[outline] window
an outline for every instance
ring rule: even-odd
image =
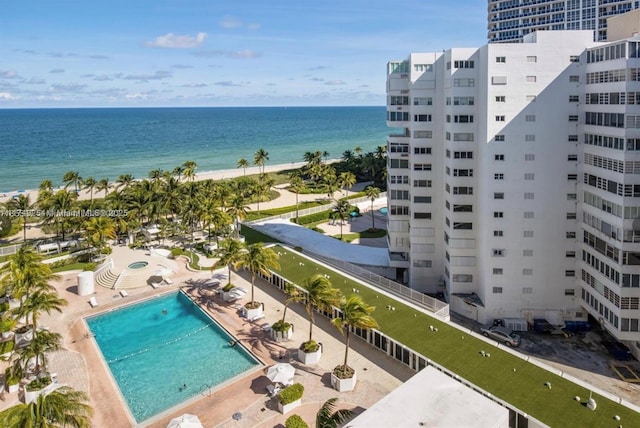
[[[499,212],[497,211],[493,213],[493,217],[496,218],[503,218],[504,216],[504,212]]]
[[[432,115],[428,114],[417,114],[415,115],[414,116],[414,122],[431,122],[432,120]]]
[[[455,79],[454,80],[454,87],[474,87],[475,83],[474,79],[470,78],[457,78]]]
[[[414,196],[413,199],[414,203],[431,203],[431,199],[433,198],[426,196]]]
[[[576,218],[576,213],[574,212],[570,212],[566,213],[566,218],[569,220],[575,220]]]
[[[407,169],[409,166],[409,161],[405,159],[406,160],[398,159],[389,159],[389,167],[392,169]]]
[[[500,102],[502,103],[506,102],[506,97],[504,96],[496,96],[495,99],[496,102]]]
[[[473,195],[473,187],[453,187],[453,194],[456,195]]]
[[[414,212],[414,219],[431,219],[431,213],[419,212]]]
[[[531,181],[535,179],[535,174],[533,173],[525,173],[524,176],[524,180],[529,181]]]
[[[454,169],[453,172],[453,176],[456,177],[473,177],[473,169]]]
[[[579,62],[580,60],[580,56],[578,55],[571,55],[570,58],[570,62]]]
[[[432,71],[432,64],[414,64],[414,67],[415,71],[420,72],[428,71]]]
[[[407,112],[395,112],[392,111],[388,112],[388,121],[408,121],[409,119],[409,113]]]
[[[568,141],[571,142],[577,142],[578,140],[578,135],[569,135],[568,137]]]
[[[453,211],[456,212],[472,212],[472,205],[458,205],[454,204],[453,207]]]
[[[569,156],[568,154],[568,161],[576,161],[578,160],[578,156],[574,154],[575,155],[570,154]]]
[[[527,230],[523,231],[523,237],[526,238],[533,238],[534,234],[534,232],[530,230]]]
[[[414,154],[431,154],[431,148],[429,147],[414,147]]]
[[[577,200],[577,194],[573,193],[568,193],[567,196],[567,200]]]
[[[522,290],[522,294],[532,294],[533,292],[533,291],[532,287],[523,287]],[[523,273],[524,275],[524,272]]]
[[[569,102],[574,103],[579,103],[579,95],[570,95],[569,98]]]
[[[409,97],[407,96],[390,96],[390,105],[408,105],[409,103]]]
[[[457,123],[473,123],[473,115],[455,115],[454,118],[454,122]]]
[[[577,180],[577,174],[568,174],[567,177],[568,180],[573,181],[573,180]]]
[[[432,105],[432,97],[414,97],[413,100],[413,105],[428,105],[428,106]]]
[[[492,251],[492,255],[496,257],[501,257],[505,255],[505,250],[503,249],[493,249]]]
[[[536,76],[526,76],[526,82],[531,83],[535,83],[537,79]]]
[[[527,200],[533,200],[534,198],[534,193],[530,192],[525,192],[524,195],[524,199]]]
[[[503,290],[503,288],[501,287],[493,287],[493,294],[502,294]]]
[[[574,251],[566,251],[565,256],[567,258],[575,258],[576,256],[576,252]]]
[[[414,138],[432,138],[432,131],[423,130],[417,131],[419,130],[414,130],[413,133]]]
[[[455,151],[454,154],[454,159],[473,159],[473,152],[469,151]]]
[[[535,159],[535,154],[525,154],[525,158],[524,156],[525,161],[534,161]]]
[[[566,238],[569,239],[575,239],[576,237],[576,232],[566,232]]]
[[[453,227],[454,230],[472,230],[472,223],[468,222],[454,222]]]
[[[565,277],[575,277],[575,271],[573,270],[566,270],[565,273]]]
[[[432,184],[431,181],[432,180],[414,180],[413,183],[413,187],[424,188],[430,188]]]
[[[414,169],[416,171],[431,171],[432,166],[431,164],[427,164],[418,163],[414,164]]]
[[[527,56],[526,58],[527,62],[532,63],[538,62],[537,61],[537,57],[535,56]]]
[[[494,193],[494,199],[500,199],[500,200],[504,199],[504,193],[502,192],[498,192]]]
[[[454,68],[474,68],[474,61],[472,60],[458,60],[454,61]]]
[[[564,295],[567,296],[574,296],[575,294],[575,289],[565,289],[564,291]]]
[[[495,118],[496,121],[501,122],[505,122],[505,116],[503,115],[496,115]]]
[[[497,56],[496,59],[496,63],[506,63],[506,57],[504,56]]]
[[[494,180],[504,180],[504,174],[502,173],[498,173],[494,174]]]
[[[504,159],[504,154],[495,154],[494,156],[494,160],[499,161],[504,161],[505,157]]]
[[[526,268],[522,270],[522,274],[525,276],[529,276],[533,275],[533,269],[529,268]]]
[[[536,138],[535,139],[535,135],[531,134],[527,134],[526,136],[525,134],[525,141],[528,142],[534,142]]]
[[[454,133],[453,136],[453,141],[474,141],[474,134],[472,133]]]
[[[413,266],[416,267],[421,267],[428,268],[432,267],[432,261],[430,260],[413,260]]]
[[[503,275],[503,268],[493,268],[493,274],[496,275]]]
[[[570,115],[569,118],[569,122],[578,122],[578,116],[576,115]]]
[[[535,122],[536,120],[536,116],[534,115],[525,115],[525,121],[528,122]]]
[[[502,230],[494,230],[493,232],[493,236],[496,237],[503,237],[504,235],[504,231]]]
[[[453,100],[453,105],[457,106],[460,105],[474,105],[474,97],[472,96],[466,96],[464,97],[454,97]],[[449,105],[451,104],[446,104]]]
[[[527,211],[525,212],[524,213],[524,218],[527,219],[533,219],[534,217],[534,212]]]
[[[524,250],[523,251],[523,256],[526,257],[532,257],[533,255],[533,250],[526,249]]]
[[[505,136],[503,135],[495,135],[494,140],[497,142],[504,142],[505,140]]]
[[[473,281],[473,277],[472,275],[464,274],[453,274],[452,277],[452,281],[455,282],[471,282]]]
[[[580,80],[578,75],[570,75],[569,78],[569,82],[579,83]]]
[[[409,207],[405,206],[391,205],[390,208],[390,215],[409,215]]]

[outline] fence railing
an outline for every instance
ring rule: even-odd
[[[17,245],[13,245],[0,247],[0,256],[5,256],[15,254],[17,251],[22,245],[23,244],[15,244]]]

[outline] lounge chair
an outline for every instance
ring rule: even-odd
[[[261,326],[262,330],[266,332],[270,332],[271,330],[271,325],[268,323],[263,323]]]
[[[128,297],[128,292],[125,290],[123,289],[119,291],[119,293],[124,299],[124,297]]]
[[[162,286],[162,283],[157,282],[153,282],[152,281],[151,286],[155,289]]]
[[[165,278],[164,281],[167,285],[172,285],[173,283],[173,281],[169,278]]]
[[[91,307],[97,307],[98,305],[98,303],[95,296],[90,298],[89,303]]]
[[[281,386],[277,385],[270,384],[266,386],[266,388],[271,398],[277,395],[280,391],[280,387]]]
[[[255,316],[248,320],[251,322],[257,321],[265,318],[265,314],[263,313],[260,314]]]

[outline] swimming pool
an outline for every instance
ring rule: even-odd
[[[85,319],[136,421],[140,422],[195,396],[208,393],[210,388],[261,364],[241,346],[230,346],[231,337],[187,297],[181,291]]]

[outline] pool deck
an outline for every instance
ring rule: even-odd
[[[358,370],[358,385],[353,392],[339,393],[329,386],[329,371],[341,362],[344,356],[344,338],[322,317],[317,317],[314,338],[323,344],[325,351],[318,366],[305,366],[295,361],[295,350],[308,336],[308,321],[302,305],[292,303],[287,312],[287,320],[295,325],[294,337],[288,342],[275,343],[261,327],[264,322],[272,324],[282,316],[284,296],[280,291],[261,281],[256,286],[256,300],[265,303],[265,318],[253,324],[240,316],[237,307],[250,299],[249,295],[235,303],[222,302],[213,288],[202,286],[212,281],[211,271],[195,272],[187,270],[184,261],[168,261],[177,271],[172,277],[173,285],[154,289],[150,286],[128,289],[129,296],[122,298],[116,290],[96,286],[95,296],[100,306],[91,309],[87,296],[77,296],[77,272],[66,273],[53,283],[62,297],[70,302],[63,312],[42,315],[41,324],[63,335],[63,349],[50,354],[48,369],[57,374],[58,382],[89,392],[90,403],[94,410],[93,427],[119,427],[136,426],[107,367],[93,339],[89,333],[83,318],[155,296],[182,288],[223,326],[240,340],[243,345],[268,366],[277,362],[290,361],[296,368],[295,381],[304,384],[303,406],[283,416],[275,408],[275,402],[267,394],[266,387],[270,382],[261,370],[251,372],[213,391],[206,391],[177,408],[144,422],[141,426],[166,427],[170,419],[185,413],[197,414],[205,427],[265,427],[282,426],[286,418],[294,413],[301,415],[311,426],[322,403],[331,397],[338,397],[340,406],[361,411],[372,405],[413,375],[413,371],[379,352],[371,352],[370,346],[355,338],[349,353],[349,364]],[[144,252],[116,246],[113,256],[118,266],[145,259]],[[232,273],[232,282],[249,290],[251,286],[247,275]],[[1,410],[17,403],[18,395],[5,393],[0,405]],[[236,413],[242,414],[238,421],[231,417]]]

